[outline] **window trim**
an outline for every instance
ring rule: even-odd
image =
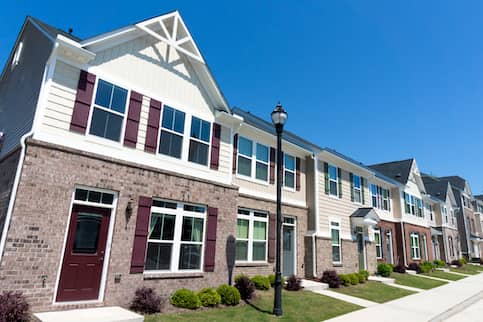
[[[342,251],[341,224],[341,220],[339,219],[329,218],[329,234],[331,242],[331,260],[333,265],[338,265],[342,264]],[[332,237],[332,230],[338,230],[339,234],[337,235],[339,236],[338,240],[338,244],[333,244]],[[339,251],[339,261],[334,261],[333,258],[334,253],[333,251],[333,247],[338,247]]]
[[[417,233],[413,232],[411,233],[410,234],[410,243],[411,255],[411,259],[416,260],[421,260],[421,253],[419,236]],[[415,241],[417,241],[417,245],[416,245]],[[417,255],[419,256],[413,256],[414,255],[412,254]],[[417,254],[415,252],[417,249]]]
[[[236,177],[241,179],[250,181],[255,182],[260,184],[269,185],[270,175],[270,146],[255,140],[243,135],[239,134],[237,140],[238,140],[237,144],[236,159],[236,174],[235,172]],[[258,179],[256,176],[256,166],[257,162],[261,163],[265,165],[265,161],[257,159],[257,145],[265,146],[268,150],[268,162],[266,162],[267,170],[267,180]],[[240,163],[238,159],[240,157],[244,158],[249,159],[251,163],[250,166],[251,171],[251,175],[249,176],[239,173],[239,167]],[[251,141],[252,143],[252,149],[251,156],[249,157],[245,155],[240,153],[239,148],[240,150],[240,143],[239,145],[240,138]]]
[[[211,157],[212,133],[213,129],[213,122],[206,121],[206,120],[200,117],[190,114],[190,126],[189,128],[190,130],[188,135],[184,134],[183,136],[188,136],[188,147],[187,145],[188,152],[186,157],[186,161],[190,163],[195,164],[206,167],[210,167]],[[208,146],[207,158],[207,162],[206,164],[202,164],[192,161],[189,160],[189,152],[191,140]],[[191,128],[192,126],[193,118],[196,118],[203,122],[205,122],[209,123],[209,137],[208,142],[202,140],[191,136]]]
[[[329,188],[328,186],[329,196],[338,198],[339,199],[340,199],[339,194],[339,176],[338,178],[339,169],[338,167],[332,164],[328,163],[328,175],[328,180]],[[335,168],[335,174],[336,172],[335,179],[335,180],[331,178],[330,171],[331,166],[333,168]],[[335,186],[336,188],[335,193],[334,195],[331,191],[331,182],[335,182]]]
[[[269,243],[268,245],[269,225],[269,213],[265,211],[240,207],[237,210],[237,219],[248,220],[248,239],[239,239],[248,242],[247,255],[247,260],[235,260],[235,264],[252,263],[268,263],[268,251]],[[263,240],[255,240],[253,237],[254,229],[253,229],[255,221],[262,222],[266,223],[266,237],[265,241],[266,245],[265,250],[265,260],[253,260],[253,242],[259,242]],[[255,216],[255,213],[265,214],[267,217],[259,217]],[[240,210],[249,212],[249,215],[240,214],[239,212]],[[239,238],[235,235],[236,239]]]
[[[353,173],[352,175],[353,197],[354,195],[353,202],[357,204],[362,204],[362,177],[359,175]],[[356,177],[359,178],[359,187],[356,187],[356,181],[355,183]],[[359,201],[356,201],[356,195],[360,196],[359,197]]]
[[[376,253],[376,259],[381,259],[383,258],[382,249],[382,239],[381,241],[382,235],[380,229],[378,229],[378,228],[374,230],[374,238]],[[377,234],[379,237],[379,242],[377,242],[376,237]],[[379,257],[377,253],[377,252],[379,246]]]
[[[172,249],[170,261],[170,266],[169,270],[148,270],[144,267],[144,274],[162,274],[185,273],[200,273],[204,271],[204,265],[206,241],[206,232],[208,216],[207,210],[208,206],[190,203],[186,203],[165,199],[153,199],[153,200],[164,202],[176,203],[176,209],[165,208],[156,206],[151,206],[149,221],[149,226],[151,221],[151,217],[153,213],[158,213],[170,215],[175,215],[175,225],[173,234]],[[202,242],[201,243],[202,245],[200,253],[200,268],[195,270],[185,269],[179,269],[179,264],[181,245],[187,243],[194,243],[181,241],[183,221],[184,217],[191,217],[203,219],[203,233],[201,238]],[[189,205],[204,208],[204,213],[183,210],[185,205]],[[148,233],[146,240],[146,246],[145,261],[146,261],[148,246],[150,242],[159,243],[159,241],[150,241]]]
[[[296,171],[297,167],[296,163],[297,161],[297,157],[291,154],[283,152],[283,185],[284,189],[291,191],[295,191],[296,187]],[[293,187],[287,186],[285,176],[286,172],[292,173],[294,178],[293,183],[294,183]],[[285,156],[292,157],[294,161],[294,168],[293,170],[286,168]]]

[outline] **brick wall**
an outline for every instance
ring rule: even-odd
[[[332,261],[332,248],[331,239],[323,238],[317,237],[317,276],[320,277],[325,270],[335,270],[339,273],[353,273],[359,271],[359,264],[357,247],[357,243],[352,241],[346,240],[342,240],[341,250],[342,256],[342,264],[338,264],[334,265]],[[373,259],[375,262],[375,255]]]
[[[127,306],[136,288],[143,285],[155,288],[157,292],[166,296],[177,288],[186,287],[196,290],[208,286],[216,286],[227,281],[227,269],[225,251],[226,238],[229,234],[235,234],[238,191],[235,187],[212,184],[208,182],[113,160],[100,158],[87,153],[61,148],[34,141],[29,141],[26,157],[7,241],[4,257],[0,267],[0,289],[24,291],[34,311],[65,309],[74,306],[52,306],[54,292],[68,220],[73,189],[76,184],[112,190],[119,193],[104,301],[104,305],[118,305]],[[202,273],[195,276],[145,279],[142,274],[129,274],[137,210],[137,200],[140,195],[151,196],[212,206],[218,208],[218,218],[215,269],[214,273]],[[128,202],[131,198],[135,200],[133,215],[126,223],[125,210]],[[114,277],[116,273],[122,274],[121,281],[115,284]],[[40,276],[46,275],[45,285]]]
[[[0,238],[2,234],[11,194],[16,173],[17,167],[20,157],[21,149],[17,149],[16,151],[10,154],[0,161]]]
[[[395,264],[399,263],[399,258],[403,258],[403,254],[398,252],[397,235],[396,227],[396,223],[381,220],[378,224],[377,227],[382,229],[381,240],[381,244],[383,249],[382,254],[383,259],[379,261],[390,263],[390,260],[387,248],[387,239],[386,232],[391,230],[392,244],[392,253],[394,265]]]
[[[413,262],[417,262],[419,263],[425,261],[425,254],[424,243],[422,238],[422,234],[426,236],[428,256],[428,260],[434,260],[433,250],[433,246],[431,238],[430,228],[424,227],[419,226],[406,223],[403,223],[404,227],[407,264]],[[415,260],[411,258],[410,237],[410,233],[414,232],[419,233],[421,237],[419,241],[420,246],[421,260]]]

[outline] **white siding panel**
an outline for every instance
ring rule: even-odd
[[[139,127],[138,132],[138,138],[136,146],[136,150],[137,149],[141,151],[144,151],[145,140],[146,138],[147,126],[149,110],[150,99],[144,95],[141,110]]]
[[[232,152],[231,133],[230,129],[226,127],[222,126],[221,131],[221,136],[219,162],[219,171],[228,175],[232,170]]]

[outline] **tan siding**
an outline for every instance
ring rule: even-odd
[[[232,170],[232,151],[231,134],[231,130],[223,125],[221,128],[220,148],[219,163],[219,167],[218,171],[229,175]]]

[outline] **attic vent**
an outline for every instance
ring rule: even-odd
[[[0,151],[2,150],[3,144],[5,140],[6,135],[5,132],[1,131],[0,132]]]
[[[18,46],[13,57],[12,62],[11,68],[13,69],[14,68],[19,64],[23,48],[23,42],[20,42],[18,45]]]

